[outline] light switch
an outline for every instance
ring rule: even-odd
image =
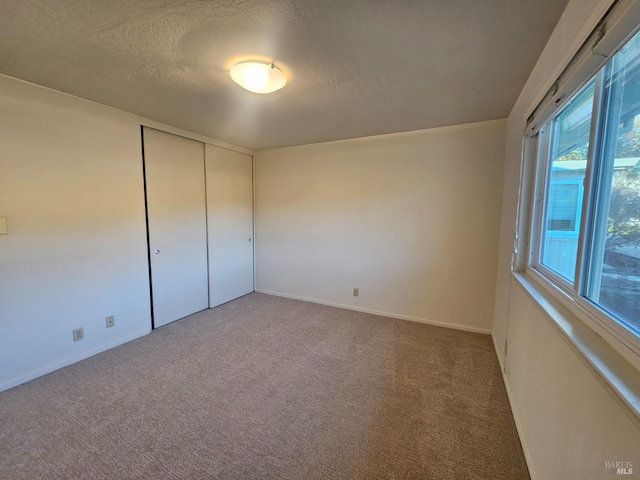
[[[6,217],[0,217],[0,235],[4,235],[8,234],[7,220]]]

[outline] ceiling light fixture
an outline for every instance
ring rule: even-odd
[[[257,60],[246,60],[235,64],[230,70],[231,79],[240,86],[252,92],[262,94],[266,94],[274,92],[285,86],[286,82],[286,77],[282,71],[272,62]]]

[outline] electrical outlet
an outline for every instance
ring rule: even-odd
[[[358,297],[359,295],[359,288],[353,288],[353,295],[354,297]]]
[[[114,326],[115,324],[115,319],[113,315],[112,315],[105,317],[106,328],[109,328]]]
[[[84,339],[84,335],[83,328],[78,328],[73,330],[73,340],[74,342],[79,341]]]

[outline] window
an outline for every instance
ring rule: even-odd
[[[640,32],[611,58],[590,81],[570,98],[563,107],[540,128],[538,143],[538,174],[535,195],[531,249],[530,266],[549,282],[564,291],[571,298],[589,311],[609,330],[622,331],[625,338],[640,337]]]
[[[583,187],[587,163],[587,157],[594,99],[595,82],[591,82],[569,102],[567,106],[542,129],[541,135],[547,140],[548,150],[544,159],[545,178],[544,195],[539,196],[544,205],[542,213],[544,219],[542,223],[546,228],[540,230],[540,251],[537,259],[538,265],[561,277],[562,281],[569,285],[573,284],[576,267]]]
[[[640,98],[640,34],[637,34],[612,60],[607,66],[604,73],[602,139],[593,191],[594,205],[593,227],[587,237],[589,251],[586,295],[589,299],[633,330],[640,333]]]

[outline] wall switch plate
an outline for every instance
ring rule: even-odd
[[[73,340],[74,342],[79,341],[84,339],[84,335],[83,328],[77,328],[72,331],[73,333]]]
[[[105,317],[106,328],[109,328],[114,326],[115,324],[115,320],[113,315],[112,315]]]
[[[359,288],[354,288],[353,291],[353,295],[354,297],[358,297],[359,295]]]
[[[6,235],[8,234],[8,230],[7,219],[6,217],[0,217],[0,235]]]

